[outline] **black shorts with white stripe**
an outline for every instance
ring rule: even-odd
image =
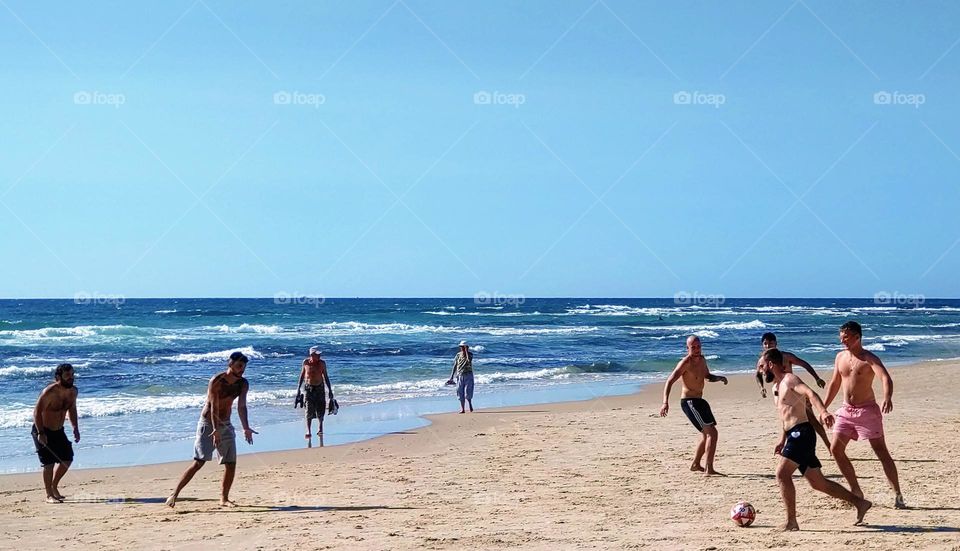
[[[707,401],[701,398],[685,398],[681,400],[681,408],[695,428],[702,433],[704,426],[716,426],[716,421],[711,410],[710,406]]]

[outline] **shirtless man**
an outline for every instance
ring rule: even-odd
[[[298,394],[302,385],[305,391],[306,413],[305,417],[306,427],[305,439],[311,440],[311,425],[313,418],[317,418],[319,426],[317,434],[322,440],[323,434],[323,420],[326,409],[326,405],[324,393],[324,383],[329,391],[329,402],[332,403],[334,398],[330,381],[325,362],[321,357],[321,350],[317,347],[311,347],[309,351],[309,357],[303,361],[298,384]]]
[[[840,327],[840,340],[846,349],[837,354],[833,376],[828,386],[825,403],[828,407],[842,387],[843,404],[835,413],[837,421],[833,428],[834,436],[831,450],[839,468],[849,483],[853,493],[863,497],[853,466],[845,452],[845,448],[850,440],[868,439],[875,454],[881,463],[885,474],[895,494],[894,506],[899,509],[907,508],[901,492],[896,465],[887,448],[882,427],[882,414],[889,414],[893,409],[892,397],[893,389],[892,379],[880,359],[862,346],[862,328],[856,321],[848,321]],[[883,390],[883,405],[877,405],[873,387],[874,377],[880,377]]]
[[[181,491],[204,465],[208,461],[212,460],[214,449],[218,453],[224,472],[220,503],[221,507],[236,507],[235,503],[229,500],[229,492],[234,479],[236,468],[236,450],[235,431],[231,423],[233,401],[238,398],[237,411],[244,430],[244,437],[248,444],[253,444],[252,434],[259,434],[248,426],[246,399],[249,386],[248,381],[242,376],[249,359],[240,352],[233,352],[230,357],[226,371],[212,377],[209,383],[207,396],[197,428],[194,461],[183,474],[174,492],[166,501],[166,505],[173,508]]]
[[[34,410],[34,422],[31,433],[43,470],[42,478],[46,494],[46,503],[60,503],[65,499],[58,491],[59,483],[69,468],[74,456],[72,446],[64,431],[64,421],[68,415],[73,428],[74,443],[78,443],[80,439],[76,401],[78,391],[74,386],[74,370],[71,364],[65,363],[57,366],[55,373],[55,382],[49,385],[41,392]],[[53,465],[57,465],[55,473]]]
[[[725,386],[728,382],[726,377],[713,375],[709,371],[706,361],[701,352],[701,342],[698,336],[693,335],[687,338],[686,344],[688,353],[678,364],[666,382],[660,416],[665,418],[669,409],[669,396],[673,384],[682,377],[681,408],[695,428],[703,434],[697,447],[694,460],[690,467],[690,471],[700,471],[709,476],[721,474],[714,470],[714,461],[718,436],[715,420],[709,405],[702,397],[705,381],[714,382],[722,381]],[[706,452],[706,468],[702,467],[700,462]]]
[[[872,504],[838,484],[825,478],[821,470],[821,464],[816,455],[816,436],[807,414],[808,404],[813,404],[819,412],[823,424],[829,427],[834,424],[834,419],[818,396],[795,375],[786,371],[783,354],[775,349],[770,349],[763,354],[763,369],[766,380],[774,383],[773,392],[783,432],[773,452],[781,456],[776,473],[787,515],[786,523],[780,528],[785,531],[799,531],[796,514],[796,493],[792,474],[798,469],[813,489],[855,505],[857,511],[856,525],[860,524]]]
[[[756,366],[756,379],[760,388],[762,397],[766,399],[766,390],[764,384],[764,354],[767,350],[778,349],[776,335],[770,331],[763,335],[761,340],[762,350]],[[821,389],[826,386],[826,382],[820,377],[809,363],[789,352],[780,351],[783,357],[783,367],[786,373],[793,373],[793,366],[798,365],[804,368],[814,379]],[[815,416],[810,403],[807,403],[807,416],[810,423],[829,451],[830,447],[830,441],[825,430]]]

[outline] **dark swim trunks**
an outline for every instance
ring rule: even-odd
[[[58,430],[43,429],[47,439],[47,445],[40,444],[38,437],[39,434],[36,426],[32,426],[31,433],[41,465],[46,466],[55,464],[72,462],[74,455],[72,445],[65,433],[63,426]]]
[[[818,469],[822,467],[821,463],[816,456],[815,452],[817,437],[812,425],[808,422],[803,422],[786,431],[785,430],[786,437],[784,445],[780,452],[783,457],[797,464],[800,472],[803,475],[808,468]]]
[[[317,418],[322,420],[326,411],[326,407],[324,389],[324,385],[314,385],[304,384],[304,391],[306,406],[306,419],[310,419]]]
[[[716,421],[709,405],[707,401],[701,398],[685,398],[681,400],[681,408],[695,428],[702,433],[704,426],[716,426]]]

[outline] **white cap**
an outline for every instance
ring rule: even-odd
[[[468,346],[467,341],[463,340],[461,340],[459,344],[459,346],[463,347],[464,346]]]
[[[315,346],[309,349],[309,353],[311,354],[315,354],[320,355],[321,353],[321,351],[319,347]]]

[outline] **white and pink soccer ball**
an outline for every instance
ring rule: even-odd
[[[756,517],[756,509],[748,502],[744,501],[740,501],[732,507],[730,514],[731,520],[737,525],[741,527],[748,527],[753,523]]]

